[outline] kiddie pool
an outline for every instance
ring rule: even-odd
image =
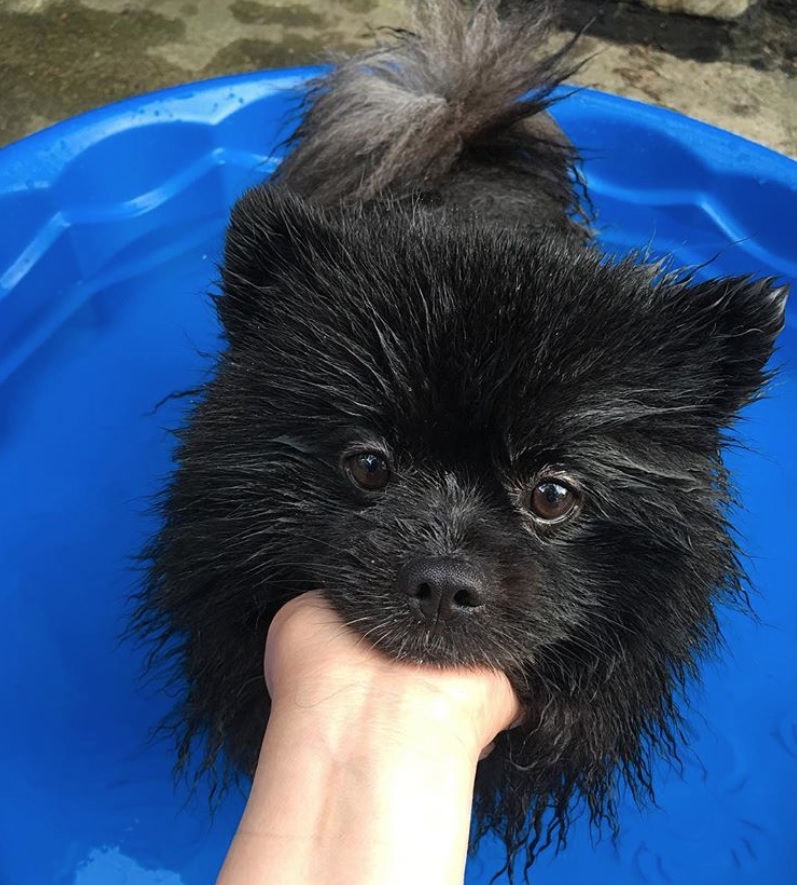
[[[236,196],[274,169],[286,119],[310,71],[302,69],[223,79],[144,96],[70,120],[0,151],[0,884],[9,885],[206,885],[213,882],[244,801],[230,795],[212,818],[205,795],[171,783],[171,746],[148,740],[149,731],[171,703],[158,686],[138,680],[142,652],[118,641],[135,575],[131,559],[154,526],[146,504],[168,470],[172,440],[164,429],[179,423],[180,402],[154,406],[172,391],[190,388],[207,370],[202,355],[220,343],[206,294],[215,276],[226,213]],[[778,361],[785,365],[770,398],[748,410],[745,432],[753,451],[731,456],[748,510],[736,520],[751,554],[759,621],[731,612],[725,619],[730,652],[705,667],[705,687],[693,695],[693,741],[681,774],[660,767],[657,809],[623,808],[621,841],[592,844],[586,824],[578,825],[564,854],[544,857],[533,870],[534,885],[653,883],[684,885],[797,884],[797,345],[793,302]],[[680,264],[697,265],[713,258],[712,273],[755,272],[797,280],[797,164],[754,144],[678,115],[585,90],[556,108],[556,117],[583,153],[604,245],[613,252],[646,245],[655,253],[674,251]],[[469,867],[467,883],[486,883],[498,860],[488,844]]]

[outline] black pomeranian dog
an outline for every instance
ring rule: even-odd
[[[548,114],[553,89],[568,75],[567,49],[539,60],[540,47],[552,19],[539,3],[505,18],[492,0],[467,8],[452,0],[425,3],[418,30],[339,66],[313,85],[287,157],[271,181],[248,192],[232,210],[217,307],[227,343],[183,430],[173,477],[162,499],[163,526],[147,552],[149,570],[135,624],[175,664],[183,694],[177,711],[179,759],[184,763],[195,740],[203,745],[202,771],[253,772],[269,712],[261,659],[269,621],[285,600],[318,587],[349,625],[389,656],[434,665],[485,665],[505,670],[526,709],[525,723],[501,735],[476,774],[474,841],[489,830],[504,839],[509,873],[550,841],[562,843],[573,804],[584,800],[593,822],[613,821],[619,782],[642,798],[651,790],[651,757],[678,748],[682,691],[718,640],[717,605],[744,601],[745,578],[729,521],[733,498],[722,452],[739,409],[760,395],[784,312],[787,291],[766,280],[727,278],[698,283],[631,258],[611,261],[591,242],[575,151]]]

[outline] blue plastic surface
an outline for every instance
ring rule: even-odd
[[[204,885],[212,883],[244,801],[231,795],[212,820],[204,796],[172,785],[170,746],[148,742],[148,731],[170,705],[157,686],[139,683],[140,652],[117,641],[125,619],[125,598],[136,580],[131,558],[154,527],[146,504],[168,470],[171,439],[163,430],[179,422],[180,403],[153,406],[172,391],[191,387],[207,368],[201,354],[219,346],[207,292],[215,276],[226,212],[235,197],[274,168],[285,115],[302,86],[306,69],[225,79],[138,98],[67,122],[0,151],[0,761],[0,882],[4,885]],[[753,559],[760,623],[733,613],[725,618],[730,653],[705,667],[705,687],[694,698],[694,740],[682,774],[659,770],[659,807],[641,813],[630,805],[623,810],[621,842],[594,844],[580,823],[564,855],[544,858],[534,870],[534,885],[665,883],[712,885],[794,885],[797,873],[797,340],[793,302],[780,353],[785,367],[771,397],[747,411],[746,435],[756,452],[731,456],[748,510],[738,521]],[[612,251],[648,245],[656,253],[674,251],[680,264],[698,264],[716,256],[711,273],[766,272],[797,280],[797,164],[746,141],[668,112],[584,90],[557,107],[556,116],[582,150],[605,246]],[[498,858],[488,844],[470,866],[467,883],[487,882]]]

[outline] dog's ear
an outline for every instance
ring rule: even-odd
[[[247,192],[234,206],[227,232],[222,277],[222,293],[216,300],[217,312],[227,337],[233,346],[243,340],[251,329],[264,320],[269,299],[274,297],[278,283],[283,278],[301,275],[302,268],[310,267],[334,248],[336,226],[323,210],[294,195],[270,186],[259,186]]]
[[[716,428],[728,427],[738,410],[756,398],[768,381],[771,373],[766,368],[774,349],[776,338],[784,326],[788,286],[776,284],[773,278],[755,280],[749,277],[729,277],[686,286],[676,297],[667,299],[661,331],[663,349],[670,346],[671,376],[682,378],[684,394],[688,387],[694,401],[690,404],[684,402],[685,413],[692,412]]]

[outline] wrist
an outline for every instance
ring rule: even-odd
[[[417,696],[400,696],[381,706],[366,692],[337,696],[327,715],[317,716],[318,705],[309,709],[282,701],[273,707],[250,797],[236,840],[236,856],[257,867],[258,876],[250,882],[273,881],[278,869],[283,882],[346,882],[402,885],[406,882],[462,883],[477,754],[437,731],[431,723],[419,730],[416,717],[428,714],[448,720],[444,710],[433,704],[419,708]],[[413,853],[408,858],[404,841],[397,836],[406,830],[412,821]],[[228,868],[229,882],[239,881]]]
[[[427,756],[455,755],[461,763],[475,765],[484,747],[492,741],[499,728],[479,728],[483,721],[475,714],[473,686],[459,683],[454,675],[441,687],[439,673],[421,668],[408,668],[406,673],[397,671],[392,661],[388,675],[372,670],[360,671],[344,668],[329,668],[320,679],[294,686],[284,684],[281,691],[272,701],[271,721],[284,733],[302,734],[304,739],[333,761],[347,761],[351,752],[379,754],[408,752]]]

